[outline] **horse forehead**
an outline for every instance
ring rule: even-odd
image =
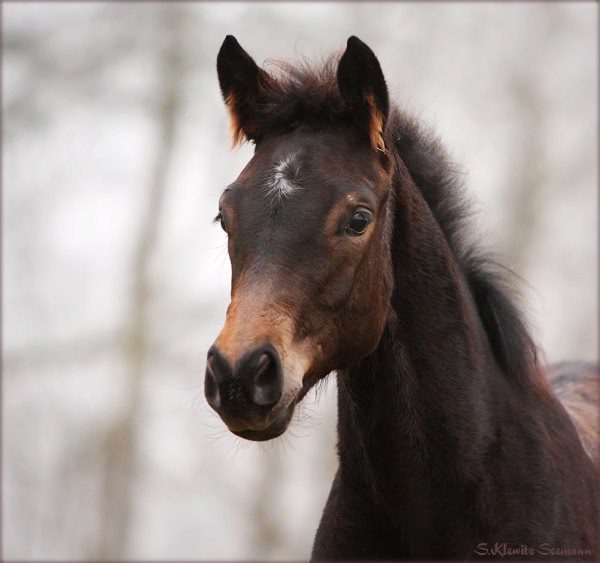
[[[352,133],[339,128],[331,127],[325,127],[318,129],[300,127],[293,132],[275,135],[266,139],[256,153],[259,161],[263,166],[270,165],[276,170],[288,169],[293,165],[324,170],[329,165],[342,164],[347,171],[363,169],[370,164],[367,157],[368,151]]]
[[[332,206],[334,202],[342,199],[346,200],[355,192],[360,192],[365,190],[368,183],[343,167],[339,168],[331,163],[330,159],[323,159],[319,153],[301,148],[293,148],[279,155],[268,165],[265,179],[261,183],[261,191],[267,195],[267,201],[273,203],[279,208],[285,205],[297,210],[304,206],[312,208],[316,205],[325,210]]]
[[[260,162],[261,173],[259,176],[269,192],[273,195],[284,197],[292,194],[303,188],[309,188],[315,183],[321,186],[328,183],[330,188],[349,186],[353,184],[362,184],[374,177],[374,170],[369,161],[351,150],[346,151],[344,145],[333,142],[318,142],[305,144],[301,143],[284,143]],[[349,180],[349,184],[344,184],[344,179]]]
[[[351,192],[357,194],[364,192],[378,194],[378,179],[377,168],[351,139],[342,134],[325,130],[314,132],[301,131],[270,137],[258,146],[254,156],[233,185],[232,195],[240,204],[250,205],[254,213],[270,215],[274,209],[281,210],[291,205],[297,212],[301,207],[327,209],[337,200]]]

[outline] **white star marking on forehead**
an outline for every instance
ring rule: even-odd
[[[272,167],[273,172],[271,178],[267,184],[268,193],[280,200],[289,195],[299,188],[297,181],[298,174],[300,169],[298,159],[298,153],[293,153],[282,159]]]

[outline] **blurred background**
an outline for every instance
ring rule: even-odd
[[[227,114],[220,96],[215,69],[216,55],[226,34],[234,34],[260,65],[267,59],[318,58],[344,48],[348,35],[356,34],[376,52],[397,103],[435,125],[465,176],[477,209],[482,242],[494,249],[527,283],[522,287],[532,327],[549,360],[597,357],[597,3],[263,3],[2,3],[3,187],[3,358],[2,523],[4,560],[102,560],[307,559],[335,469],[335,381],[308,397],[289,431],[277,441],[260,445],[235,438],[209,409],[203,395],[205,353],[222,327],[229,296],[230,271],[224,233],[212,221],[222,189],[235,178],[253,151],[249,145],[228,153]]]

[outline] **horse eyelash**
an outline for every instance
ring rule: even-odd
[[[222,214],[220,213],[217,214],[217,215],[212,221],[213,224],[217,224],[221,222],[222,218]]]

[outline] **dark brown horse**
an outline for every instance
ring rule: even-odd
[[[227,234],[232,270],[232,298],[223,329],[208,354],[205,388],[207,400],[235,435],[252,440],[269,440],[285,432],[296,406],[315,383],[335,369],[339,388],[338,442],[339,468],[315,539],[313,559],[459,559],[498,556],[526,559],[562,556],[597,560],[598,486],[595,467],[577,434],[579,429],[591,451],[597,411],[582,404],[597,393],[597,369],[591,365],[563,365],[553,376],[576,416],[572,419],[555,395],[501,270],[469,243],[460,183],[440,144],[388,100],[387,85],[374,53],[356,37],[349,38],[346,51],[320,69],[283,65],[275,76],[260,68],[231,35],[226,38],[216,63],[221,89],[231,117],[234,142],[249,140],[256,146],[253,158],[221,197],[218,218]]]

